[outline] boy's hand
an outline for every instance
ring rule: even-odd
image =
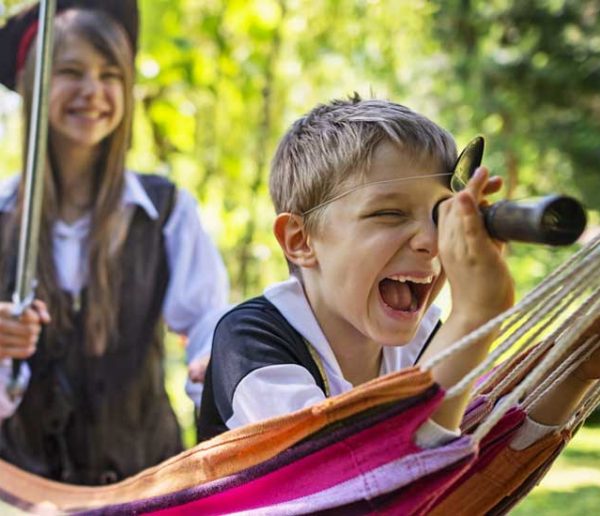
[[[574,373],[577,378],[583,381],[587,381],[600,379],[600,347],[586,360],[582,364],[578,366]]]
[[[554,384],[531,409],[529,415],[533,420],[546,425],[557,425],[564,424],[572,415],[586,395],[600,377],[600,349],[598,349],[585,361],[578,366],[574,371],[559,382]]]
[[[488,234],[478,207],[485,203],[485,195],[497,192],[503,183],[499,177],[490,178],[486,168],[479,167],[464,190],[440,204],[439,240],[440,258],[451,288],[452,304],[452,316],[457,317],[474,328],[479,326],[510,307],[514,301],[514,284],[502,255],[502,244],[492,239]]]
[[[31,306],[25,310],[21,316],[16,320],[12,315],[13,304],[5,302],[0,302],[0,359],[8,358],[19,359],[26,359],[35,353],[38,339],[41,329],[42,324],[46,324],[50,322],[50,317],[45,304],[41,301],[35,300]]]

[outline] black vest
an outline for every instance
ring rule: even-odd
[[[161,310],[169,279],[168,267],[163,235],[163,227],[171,212],[175,197],[175,189],[171,182],[157,176],[141,175],[140,180],[160,215],[157,220],[150,219],[142,208],[136,206],[124,245],[121,268],[122,280],[118,338],[101,357],[92,357],[84,352],[82,316],[88,308],[84,291],[80,311],[74,314],[74,330],[66,335],[61,335],[52,342],[43,336],[38,344],[38,350],[28,361],[32,373],[29,386],[15,414],[3,422],[0,429],[0,457],[32,473],[64,482],[93,485],[110,483],[132,475],[164,460],[182,450],[180,430],[164,388],[163,347],[164,328],[161,322]]]

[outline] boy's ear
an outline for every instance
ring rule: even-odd
[[[276,218],[273,227],[274,234],[286,257],[290,262],[300,267],[308,268],[313,267],[317,264],[317,260],[301,216],[289,213],[280,213]]]

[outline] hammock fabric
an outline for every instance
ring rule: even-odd
[[[313,434],[334,423],[357,414],[366,413],[370,410],[420,394],[435,386],[429,373],[412,368],[377,379],[347,393],[325,400],[319,404],[291,414],[271,419],[228,432],[203,443],[135,476],[113,485],[98,487],[88,487],[68,485],[40,478],[0,460],[0,499],[15,507],[33,511],[38,504],[50,505],[63,512],[73,512],[166,496],[232,475],[270,459]]]
[[[488,502],[485,507],[490,506],[495,503],[494,507],[489,509],[489,515],[506,514],[511,509],[531,491],[539,482],[559,455],[570,438],[567,431],[562,431],[564,432],[551,434],[531,448],[527,450],[527,458],[523,452],[515,453],[515,457],[507,459],[512,462],[515,461],[525,462],[534,460],[538,463],[542,457],[535,457],[538,453],[546,457],[539,467],[533,471],[528,478],[523,481],[519,486],[515,486],[522,478],[513,478],[501,486],[509,494],[502,499],[497,492],[494,496],[488,496]],[[511,489],[508,484],[512,483],[515,488]],[[501,463],[497,467],[502,468]],[[515,469],[519,469],[517,465]],[[532,469],[531,466],[527,470]]]
[[[506,414],[482,443],[483,454],[476,460],[477,448],[468,436],[428,451],[419,448],[411,441],[414,432],[439,404],[443,394],[424,374],[413,370],[377,380],[314,407],[296,414],[308,422],[317,417],[323,424],[313,426],[321,430],[312,437],[265,462],[230,475],[220,475],[220,479],[185,489],[174,488],[171,473],[180,474],[179,485],[184,485],[181,469],[173,466],[192,461],[205,472],[222,468],[224,456],[229,470],[235,469],[235,456],[252,448],[262,430],[273,436],[281,436],[299,423],[299,418],[279,418],[220,436],[134,478],[112,486],[93,488],[58,484],[21,471],[5,463],[0,465],[3,481],[1,498],[12,506],[32,511],[54,506],[59,511],[99,514],[229,514],[241,512],[245,514],[304,514],[336,509],[342,514],[423,514],[427,513],[440,497],[485,456],[489,443],[505,444],[523,419],[523,414],[517,410]],[[388,396],[379,396],[380,391],[402,393],[391,403]],[[412,380],[421,380],[420,389],[401,389],[402,383],[414,386]],[[109,503],[125,494],[132,498],[128,503]],[[159,496],[143,497],[134,493],[161,492]],[[183,477],[194,473],[186,468]],[[264,440],[260,438],[261,447],[267,447]],[[210,453],[221,447],[221,453]],[[447,497],[446,505],[455,499]]]
[[[412,428],[421,424],[423,417],[427,417],[430,404],[436,407],[442,394],[434,386],[419,395],[400,400],[380,410],[376,409],[347,418],[327,428],[310,439],[290,449],[263,463],[234,475],[178,493],[179,504],[187,498],[189,503],[204,514],[210,514],[214,512],[239,510],[240,506],[247,509],[287,500],[286,493],[291,491],[296,496],[305,497],[334,485],[336,479],[342,481],[352,477],[350,470],[358,464],[375,467],[388,460],[389,450],[379,449],[377,445],[392,427],[399,423],[398,418],[415,417],[415,421],[406,429],[409,435]],[[109,509],[115,511],[159,509],[169,506],[161,497],[142,504],[123,504]],[[340,446],[350,451],[346,460],[335,462],[331,460]],[[393,446],[403,445],[404,438],[394,435]],[[286,492],[279,490],[280,485],[286,485]]]
[[[536,472],[545,465],[549,459],[553,460],[561,449],[569,436],[552,433],[524,450],[520,451],[513,450],[505,445],[500,449],[490,450],[493,460],[483,454],[460,483],[455,484],[454,489],[438,502],[429,514],[439,516],[444,516],[450,514],[489,514],[497,505],[500,513],[514,505],[517,501],[523,498],[535,484],[539,477]],[[502,501],[506,498],[512,499],[510,505]],[[527,482],[531,475],[535,476],[534,482]]]
[[[516,504],[544,474],[570,438],[572,432],[600,401],[600,385],[588,393],[567,425],[519,451],[508,446],[526,417],[526,410],[600,345],[600,239],[561,268],[515,307],[461,340],[426,364],[377,379],[303,410],[228,432],[119,483],[101,487],[72,486],[41,479],[0,460],[0,510],[8,514],[21,512],[109,514],[371,514],[501,514]],[[433,449],[422,449],[414,443],[414,434],[444,398],[463,392],[516,342],[522,350],[481,378],[471,395],[472,401],[464,419],[462,437]],[[434,365],[495,329],[502,323],[499,339],[489,358],[445,393],[435,384],[429,372]],[[519,310],[532,310],[530,317],[519,318]],[[566,307],[575,304],[575,310],[565,319]],[[542,338],[545,329],[555,327]]]

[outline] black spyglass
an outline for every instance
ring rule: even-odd
[[[552,194],[536,200],[522,200],[518,201],[504,200],[494,204],[480,208],[487,232],[495,239],[506,241],[517,241],[558,246],[572,244],[580,237],[586,226],[587,218],[585,209],[578,200],[567,196]],[[457,158],[450,182],[451,190],[456,194],[464,189],[477,168],[481,165],[485,145],[483,136],[478,136],[469,142]],[[440,200],[432,209],[432,219],[437,226]]]

